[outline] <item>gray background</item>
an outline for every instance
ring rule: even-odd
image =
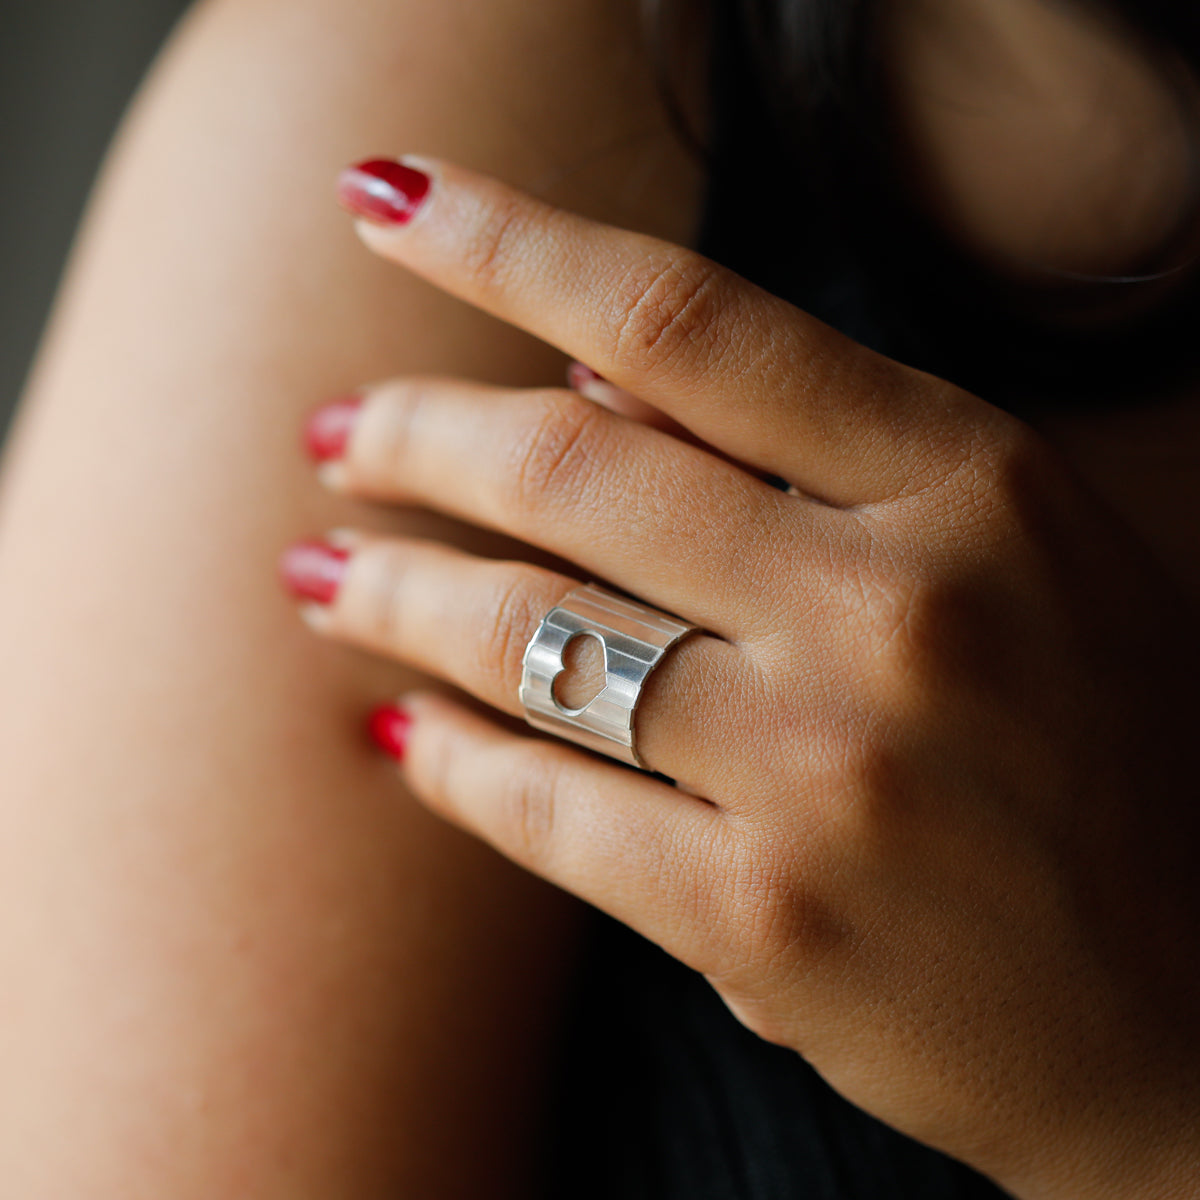
[[[186,5],[184,0],[0,0],[0,438],[20,392],[89,188],[118,118],[158,46]]]

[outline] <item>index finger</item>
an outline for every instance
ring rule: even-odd
[[[783,477],[807,492],[837,504],[864,503],[903,493],[942,475],[977,443],[980,413],[997,413],[975,398],[863,348],[825,324],[693,251],[565,212],[488,177],[437,160],[409,158],[402,161],[370,160],[344,171],[338,189],[343,205],[360,216],[359,233],[370,248],[459,298],[547,341],[673,417],[705,441],[749,465]]]

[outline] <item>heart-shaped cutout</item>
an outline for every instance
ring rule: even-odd
[[[604,689],[607,683],[607,674],[604,643],[600,637],[590,632],[574,634],[562,650],[563,669],[555,676],[552,686],[553,699],[565,710],[577,712],[589,706]]]

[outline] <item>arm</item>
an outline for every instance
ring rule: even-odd
[[[359,380],[400,372],[461,372],[517,384],[561,377],[561,359],[542,345],[364,257],[330,199],[337,167],[366,153],[413,147],[462,157],[599,216],[681,238],[691,220],[691,181],[653,108],[646,68],[630,52],[632,14],[606,0],[569,6],[511,1],[229,3],[198,8],[169,49],[126,125],[97,197],[7,460],[0,540],[0,759],[5,765],[0,840],[0,1191],[20,1196],[157,1197],[481,1196],[521,1192],[538,1078],[570,922],[556,896],[402,802],[358,731],[364,709],[412,681],[406,673],[308,642],[271,576],[273,557],[294,536],[358,518],[350,505],[318,496],[294,443],[302,412]],[[386,528],[415,530],[416,518],[393,516]]]

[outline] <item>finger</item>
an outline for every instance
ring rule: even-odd
[[[586,365],[579,363],[572,363],[568,371],[568,385],[586,398],[614,412],[652,428],[668,433],[682,440],[695,441],[694,434],[660,410],[607,381]]]
[[[728,457],[710,445],[702,442],[695,434],[661,411],[605,380],[589,367],[577,362],[571,364],[568,370],[568,380],[570,387],[586,398],[627,418],[669,434],[677,439],[701,446],[709,452],[724,458]],[[775,489],[798,493],[777,476],[768,475],[744,463],[738,465],[770,483]]]
[[[966,462],[977,448],[979,426],[1011,420],[969,395],[868,351],[818,321],[691,251],[566,213],[485,177],[442,162],[412,159],[405,164],[365,163],[343,174],[340,193],[346,207],[369,216],[357,225],[366,245],[446,290],[590,363],[606,379],[671,416],[718,449],[836,504],[860,504],[917,490]],[[376,200],[387,192],[409,194],[402,221],[390,220]]]
[[[719,810],[642,773],[612,765],[559,743],[505,733],[486,720],[439,696],[406,696],[401,706],[408,719],[402,771],[416,797],[442,816],[489,842],[507,857],[612,915],[698,970],[715,973],[720,969],[721,888],[713,884],[733,835]]]
[[[808,550],[815,555],[830,523],[847,524],[847,518],[826,508],[786,496],[708,452],[615,415],[563,388],[531,392],[455,381],[410,379],[387,382],[365,390],[343,456],[322,478],[339,489],[358,496],[427,506],[500,531],[549,551],[653,605],[688,619],[732,641],[750,637],[775,621],[770,600],[785,587],[779,564]]]
[[[284,573],[290,587],[314,601],[304,611],[311,626],[321,633],[403,661],[452,683],[499,710],[517,716],[524,714],[518,698],[524,653],[543,617],[580,583],[531,564],[485,560],[433,541],[381,538],[339,530],[333,549],[306,542],[285,557]],[[648,678],[636,714],[635,734],[640,754],[652,768],[705,795],[724,781],[730,767],[726,739],[713,733],[721,729],[733,737],[733,705],[749,684],[744,656],[730,644],[696,633],[672,649]],[[565,673],[561,682],[582,692],[577,704],[555,689],[570,707],[582,707],[605,683],[602,663],[592,672],[582,665],[574,674]],[[306,580],[316,578],[319,588],[307,589]]]

